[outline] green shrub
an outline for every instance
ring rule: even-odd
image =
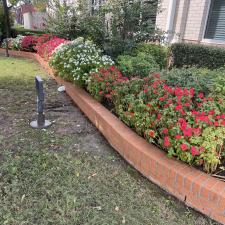
[[[97,46],[90,41],[85,41],[84,38],[78,38],[66,44],[63,44],[56,48],[51,59],[50,64],[57,72],[61,76],[66,79],[74,82],[79,85],[84,86],[89,78],[89,73],[94,70],[95,70],[104,66],[113,65],[114,63],[109,56],[103,55],[101,50],[97,48]]]
[[[136,53],[142,52],[146,54],[151,55],[153,56],[156,62],[160,67],[160,69],[162,69],[166,67],[167,63],[167,58],[168,50],[167,48],[160,45],[153,44],[147,43],[142,43],[138,44],[135,50]]]
[[[161,75],[163,79],[165,79],[170,86],[178,86],[184,88],[195,88],[195,90],[199,92],[203,92],[204,94],[209,95],[213,94],[214,96],[218,95],[219,96],[225,96],[225,73],[224,69],[210,70],[208,69],[192,67],[193,68],[174,68],[171,70],[165,70],[161,72]]]
[[[198,44],[176,43],[171,46],[171,51],[173,58],[173,67],[188,67],[193,66],[207,68],[212,69],[216,69],[224,66],[225,64],[225,49],[217,47],[202,45]]]
[[[94,72],[90,73],[90,78],[88,81],[87,89],[92,96],[97,100],[101,102],[106,99],[111,99],[111,94],[118,84],[128,80],[128,78],[127,77],[123,77],[121,72],[114,66],[109,66],[111,67],[103,68],[100,69],[96,72]]]
[[[12,31],[12,35],[13,37],[17,37],[19,35],[26,36],[30,35],[28,36],[32,35],[36,36],[40,36],[47,33],[46,32],[46,31],[37,30],[33,30],[21,28],[12,28],[11,31]]]
[[[161,72],[161,75],[163,79],[165,79],[170,86],[178,86],[184,88],[195,88],[197,92],[198,91],[204,92],[205,94],[209,94],[210,91],[213,85],[214,79],[217,74],[215,71],[213,71],[206,69],[201,69],[194,67],[191,68],[174,68],[171,70],[165,70]]]
[[[158,71],[159,70],[159,66],[154,59],[154,57],[150,55],[140,52],[136,55],[138,56],[121,55],[118,57],[117,62],[119,70],[123,73],[124,76],[132,77],[137,76],[142,78],[147,76],[152,72]]]

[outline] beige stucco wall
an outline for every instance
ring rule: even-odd
[[[173,27],[173,35],[172,42],[187,41],[193,41],[198,42],[202,41],[207,20],[208,10],[210,4],[210,0],[176,0],[176,10]],[[168,19],[168,13],[169,4],[171,0],[162,0],[161,7],[161,11],[159,10],[156,21],[156,27],[166,32],[166,26]]]

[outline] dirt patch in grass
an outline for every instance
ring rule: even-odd
[[[11,58],[7,59],[0,57],[0,122],[1,126],[0,133],[0,200],[1,204],[0,211],[0,224],[21,225],[83,225],[117,225],[121,224],[140,225],[216,225],[217,223],[187,207],[144,178],[124,161],[110,146],[98,131],[64,93],[58,93],[56,83],[51,79],[32,61]],[[46,117],[54,123],[49,129],[43,130],[30,129],[29,122],[36,117],[35,109],[36,107],[34,83],[35,74],[41,74],[44,79],[46,94]]]

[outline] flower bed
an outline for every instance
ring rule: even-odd
[[[214,98],[203,93],[189,86],[189,88],[169,85],[166,80],[160,78],[160,74],[155,73],[150,76],[145,76],[142,78],[135,78],[129,75],[129,79],[116,68],[113,61],[109,57],[102,54],[102,52],[93,42],[80,38],[70,41],[49,35],[44,35],[37,38],[33,36],[28,36],[23,38],[22,43],[26,43],[27,49],[31,48],[36,50],[39,55],[49,61],[50,65],[54,68],[58,76],[75,83],[85,88],[100,102],[108,102],[115,114],[125,123],[148,141],[155,144],[167,152],[169,157],[174,157],[191,165],[201,166],[207,173],[211,173],[215,172],[224,156],[225,148],[225,115],[224,108],[221,107],[221,99]],[[152,57],[148,52],[147,57]],[[149,51],[153,48],[150,46]],[[139,66],[143,65],[138,63]]]
[[[157,184],[190,206],[223,223],[225,223],[225,218],[224,214],[225,206],[225,200],[224,183],[208,175],[175,160],[167,158],[163,152],[148,143],[133,132],[100,104],[91,98],[85,91],[58,77],[54,77],[59,84],[65,85],[67,92],[75,102],[84,112],[88,117],[98,128],[104,135],[115,149],[131,164],[144,175]],[[36,57],[40,64],[43,65],[48,72],[53,75],[52,71],[46,62],[37,55],[34,55],[21,52],[9,52],[12,54],[28,57]],[[131,82],[131,87],[135,89],[142,85]],[[119,80],[118,84],[125,82],[130,83],[129,81],[121,79],[124,81]]]
[[[203,93],[195,93],[194,88],[186,89],[188,88],[171,87],[167,85],[166,81],[161,79],[159,73],[144,79],[138,79],[128,80],[116,69],[112,67],[108,69],[102,69],[97,73],[92,73],[87,89],[97,100],[102,101],[105,99],[112,102],[115,108],[115,112],[120,118],[124,122],[147,140],[152,143],[156,144],[167,151],[169,157],[175,157],[192,165],[196,165],[203,166],[204,170],[209,173],[214,172],[219,164],[224,152],[225,122],[225,115],[217,105],[221,104],[210,97],[205,97]]]

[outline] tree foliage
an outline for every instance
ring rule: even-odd
[[[158,1],[156,0],[147,1],[137,0],[109,0],[104,3],[95,5],[90,5],[90,2],[86,0],[79,0],[74,4],[69,5],[67,1],[51,0],[49,5],[49,9],[47,21],[47,28],[52,32],[56,32],[57,34],[66,38],[73,39],[79,36],[83,36],[91,39],[100,45],[102,45],[107,53],[116,57],[120,53],[128,50],[139,42],[152,40],[155,36],[155,23]]]
[[[79,31],[77,26],[77,22],[78,16],[75,6],[71,5],[68,4],[67,1],[54,0],[50,0],[48,4],[48,9],[46,21],[46,29],[51,32],[55,33],[59,36],[70,39],[75,38],[76,38],[77,34]]]

